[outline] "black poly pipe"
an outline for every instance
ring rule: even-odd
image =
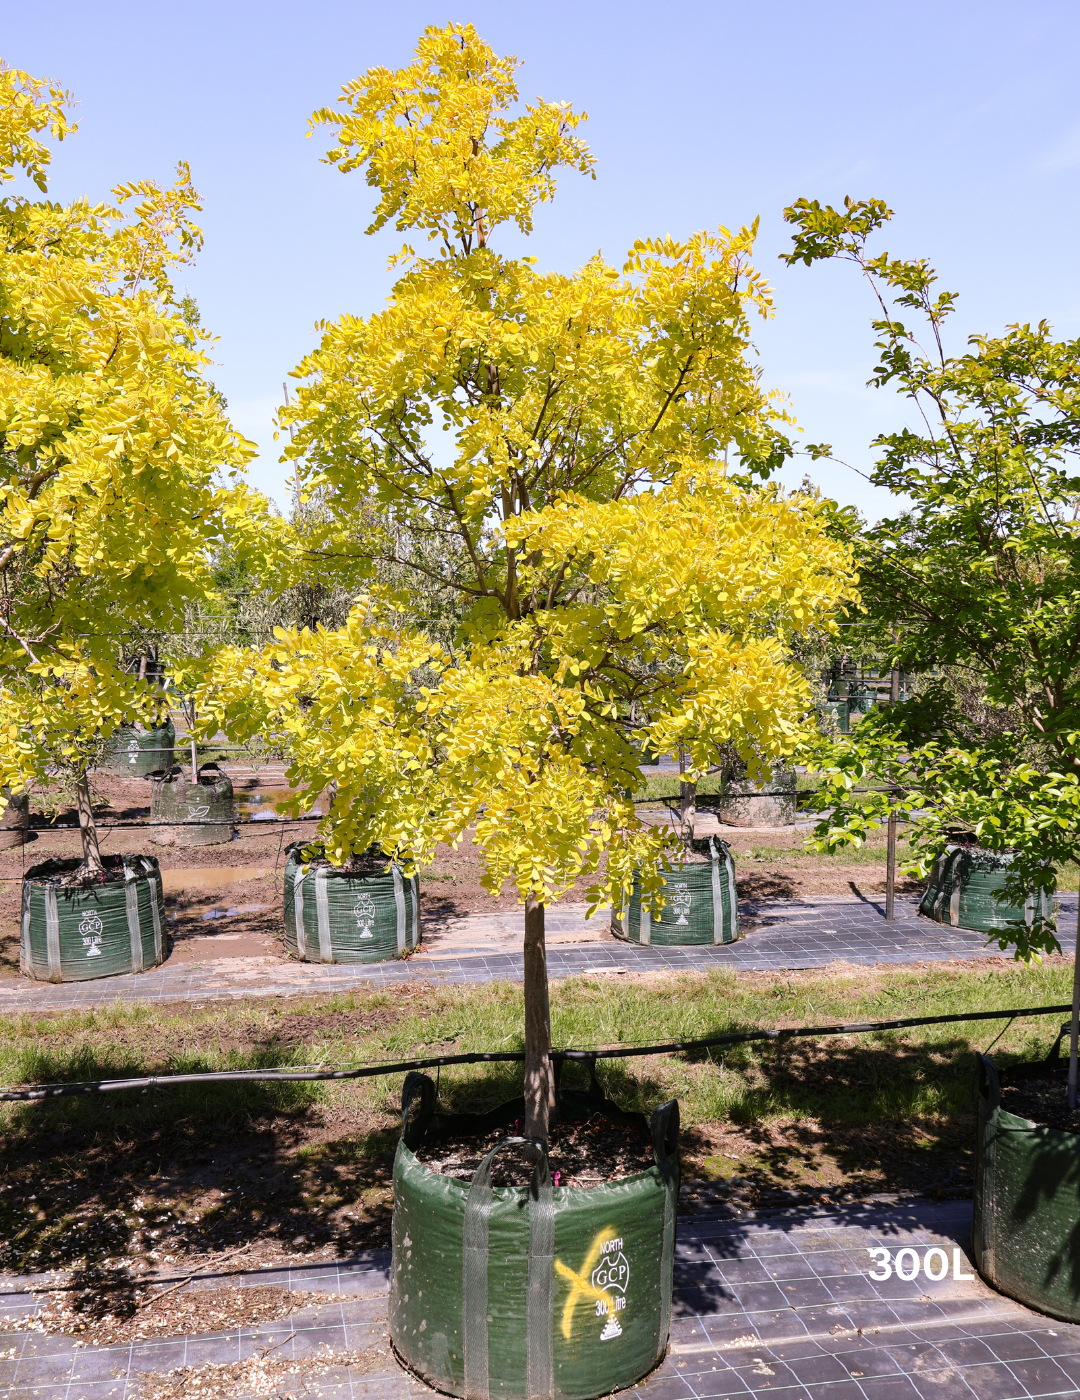
[[[265,1081],[273,1082],[347,1080],[460,1064],[524,1061],[524,1052],[471,1052],[462,1054],[341,1069],[249,1070],[209,1072],[37,1086],[26,1089],[0,1089],[0,1101],[34,1101],[50,1098],[137,1089],[143,1090],[195,1083]],[[713,1046],[824,1035],[868,1033],[921,1026],[1070,1013],[1071,1004],[1040,1007],[966,1013],[825,1026],[746,1031],[687,1041],[672,1041],[650,1046],[614,1047],[605,1049],[552,1051],[551,1059],[581,1061],[621,1058],[704,1049]]]

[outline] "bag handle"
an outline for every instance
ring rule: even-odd
[[[1000,1108],[1000,1086],[998,1076],[992,1060],[986,1055],[979,1053],[976,1057],[976,1083],[979,1096],[987,1101],[987,1118]]]
[[[672,1163],[677,1161],[678,1142],[680,1127],[680,1114],[678,1101],[673,1099],[657,1107],[651,1116],[650,1127],[655,1161],[665,1179],[670,1175]]]
[[[495,1156],[510,1146],[527,1146],[539,1152],[529,1189],[529,1241],[526,1322],[527,1390],[528,1400],[552,1400],[554,1391],[553,1356],[554,1199],[546,1145],[541,1139],[514,1136],[502,1140],[485,1156],[476,1170],[466,1199],[463,1236],[463,1267],[462,1310],[464,1357],[464,1384],[466,1400],[490,1400],[488,1317],[488,1269],[490,1216],[494,1201],[491,1177]]]
[[[415,1151],[422,1141],[434,1111],[436,1098],[435,1085],[429,1076],[415,1071],[411,1071],[406,1074],[402,1089],[402,1124],[401,1139],[410,1150]]]

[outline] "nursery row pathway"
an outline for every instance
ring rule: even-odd
[[[744,937],[731,945],[690,947],[640,946],[611,937],[605,915],[586,922],[584,905],[560,905],[547,910],[549,976],[553,978],[689,972],[716,969],[768,971],[820,968],[838,962],[862,965],[896,964],[1007,956],[980,933],[940,925],[919,915],[914,901],[897,899],[895,921],[886,923],[882,898],[845,900],[743,903],[739,908]],[[519,911],[423,921],[423,946],[410,958],[373,964],[320,964],[269,956],[229,957],[230,941],[240,941],[245,911],[225,911],[208,926],[203,961],[169,962],[144,973],[56,985],[12,978],[0,983],[0,1014],[97,1007],[122,1002],[172,1002],[339,993],[349,989],[410,983],[475,983],[522,980],[523,913]],[[1069,947],[1076,918],[1077,895],[1060,896],[1063,946]]]
[[[1080,1395],[1080,1327],[1042,1317],[994,1292],[979,1280],[970,1262],[971,1203],[892,1200],[839,1208],[810,1208],[734,1216],[712,1209],[679,1218],[670,1350],[659,1368],[627,1393],[643,1400],[1025,1400]],[[321,1295],[321,1301],[274,1322],[193,1336],[159,1337],[119,1345],[76,1347],[71,1338],[33,1330],[32,1320],[42,1301],[33,1291],[68,1282],[63,1278],[0,1278],[0,1310],[10,1331],[0,1338],[0,1392],[19,1400],[138,1400],[165,1387],[169,1395],[226,1394],[238,1400],[269,1394],[325,1400],[412,1400],[435,1393],[400,1368],[389,1347],[386,1306],[388,1255],[373,1253],[361,1258],[311,1264],[298,1256],[273,1269],[212,1275],[192,1281],[190,1289],[274,1286]],[[906,1278],[892,1268],[883,1280],[880,1251],[887,1251]]]

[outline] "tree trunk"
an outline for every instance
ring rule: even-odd
[[[693,843],[696,818],[696,782],[680,782],[680,837],[688,851]],[[680,747],[679,754],[679,763],[680,775],[685,771],[686,761],[685,753]]]
[[[1068,1080],[1068,1106],[1071,1111],[1077,1104],[1078,1052],[1078,1039],[1080,1039],[1080,904],[1078,904],[1077,924],[1074,951],[1074,967],[1072,1008],[1070,1042],[1070,1056]]]
[[[83,773],[77,782],[77,810],[82,842],[83,866],[88,873],[98,873],[103,870],[96,827],[92,811],[91,800],[87,775]]]
[[[553,1070],[550,1055],[551,1043],[549,995],[546,961],[544,905],[530,894],[525,907],[524,974],[525,1030],[525,1136],[539,1138],[547,1144],[552,1111],[555,1107]]]

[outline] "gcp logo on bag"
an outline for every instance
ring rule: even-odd
[[[687,883],[669,884],[667,886],[669,901],[677,917],[675,921],[677,925],[687,925],[692,903],[692,895]]]
[[[579,1271],[574,1270],[557,1258],[554,1271],[570,1285],[562,1315],[562,1333],[568,1341],[572,1336],[575,1312],[579,1301],[594,1300],[594,1317],[606,1319],[599,1340],[604,1341],[621,1336],[623,1330],[615,1315],[625,1309],[630,1270],[623,1251],[623,1239],[609,1225],[597,1234]]]
[[[101,956],[100,942],[103,930],[103,925],[101,919],[95,911],[89,910],[81,917],[78,929],[82,943],[86,950],[85,957],[91,957]]]
[[[352,912],[360,931],[358,937],[365,940],[373,938],[372,927],[376,912],[374,902],[371,896],[365,892],[360,892],[357,897]]]

